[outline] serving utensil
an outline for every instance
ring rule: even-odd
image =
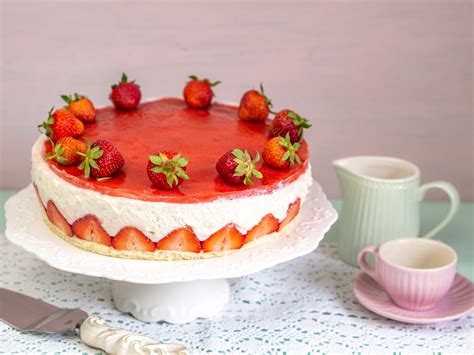
[[[77,333],[84,343],[94,348],[98,348],[110,354],[146,354],[169,355],[187,355],[191,353],[184,345],[160,343],[153,339],[127,330],[109,326],[100,316],[90,316],[84,311],[78,308],[74,309],[60,308],[42,301],[8,289],[0,288],[0,319],[18,330],[45,333]]]

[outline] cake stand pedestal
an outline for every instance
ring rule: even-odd
[[[113,280],[112,291],[114,302],[119,310],[130,313],[138,319],[146,321],[164,321],[177,324],[188,323],[197,318],[210,318],[220,312],[230,298],[230,290],[226,279],[251,274],[311,252],[316,249],[319,243],[337,218],[337,214],[327,199],[318,183],[314,182],[309,195],[302,207],[301,211],[290,235],[282,235],[266,240],[263,244],[243,248],[224,257],[194,260],[162,261],[135,260],[109,257],[86,251],[76,247],[55,235],[43,221],[43,213],[40,206],[37,202],[33,186],[29,186],[10,198],[5,204],[6,216],[6,237],[13,243],[23,248],[56,269],[96,277],[101,277]]]
[[[122,312],[132,314],[134,317],[143,321],[156,321],[163,320],[170,323],[177,324],[188,323],[197,318],[210,318],[218,314],[229,301],[230,293],[230,288],[228,282],[224,279],[218,279],[214,280],[198,280],[182,282],[161,284],[139,284],[120,281],[114,281],[112,284],[112,293],[114,302],[117,308]]]

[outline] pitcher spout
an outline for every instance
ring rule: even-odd
[[[348,175],[352,175],[350,165],[350,159],[352,158],[341,158],[343,159],[334,160],[332,163],[333,166],[340,185],[342,186],[343,185],[344,177],[347,177]]]
[[[349,177],[351,176],[350,169],[348,169],[347,164],[347,160],[348,159],[344,158],[343,159],[333,160],[332,164],[335,170],[336,175],[339,185],[341,189],[342,195],[345,195],[345,190],[349,187],[350,183],[350,181]]]
[[[336,170],[337,171],[343,170],[347,170],[346,165],[346,163],[345,165],[347,159],[345,158],[341,158],[343,159],[340,159],[332,161],[332,164],[333,166]]]
[[[342,175],[350,175],[354,178],[358,179],[388,183],[395,183],[415,178],[419,176],[419,170],[415,165],[407,161],[398,158],[379,156],[355,156],[332,161],[336,171],[336,174],[340,180]]]

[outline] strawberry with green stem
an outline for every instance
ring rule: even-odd
[[[54,142],[55,142],[64,137],[77,137],[81,135],[84,131],[84,125],[72,112],[67,109],[62,108],[55,111],[53,106],[48,113],[48,117],[47,120],[37,126],[42,134],[43,133]]]
[[[168,151],[163,151],[149,156],[147,167],[147,173],[150,180],[154,186],[164,190],[171,190],[179,186],[184,180],[190,179],[186,172],[186,169],[189,162],[189,158],[183,157],[182,158],[181,153],[176,153]]]
[[[79,153],[85,153],[87,150],[87,146],[83,141],[70,137],[63,137],[55,144],[51,139],[52,151],[47,154],[46,157],[47,160],[55,159],[59,163],[63,165],[74,165],[78,163],[82,158]]]
[[[74,95],[61,95],[61,98],[68,104],[66,108],[72,112],[78,119],[85,123],[94,122],[96,115],[96,111],[94,106],[92,102],[85,96],[74,93]]]
[[[288,132],[284,137],[275,137],[269,140],[265,145],[262,155],[265,163],[274,168],[281,169],[285,169],[291,167],[295,164],[295,160],[299,164],[303,164],[297,152],[302,145],[299,143],[291,143],[290,136]]]
[[[83,162],[79,165],[79,169],[83,170],[86,177],[92,176],[93,177],[100,181],[111,177],[119,171],[120,171],[124,164],[124,158],[120,152],[111,142],[104,140],[97,140],[91,145],[90,141],[86,138],[85,140],[87,149],[85,153],[80,152],[76,153],[84,158]]]
[[[270,129],[270,137],[274,137],[278,136],[285,137],[286,134],[289,133],[291,142],[295,143],[301,140],[303,136],[303,130],[311,127],[311,125],[306,118],[299,115],[293,111],[286,109],[277,113],[272,121]]]
[[[195,109],[207,109],[211,105],[212,99],[214,95],[212,88],[221,83],[220,81],[211,82],[208,78],[200,79],[194,75],[189,76],[190,81],[186,85],[183,91],[184,100],[189,107]]]
[[[250,90],[245,92],[241,99],[238,111],[238,117],[242,120],[247,121],[251,121],[262,122],[266,120],[270,112],[274,113],[270,110],[273,106],[271,100],[266,96],[264,92],[263,86],[264,85],[260,84],[260,92],[256,90]]]
[[[141,95],[140,86],[135,83],[135,81],[128,81],[128,76],[123,72],[120,82],[111,86],[112,90],[109,96],[114,105],[117,109],[128,110],[135,109],[138,105],[141,99]]]
[[[68,165],[69,161],[65,158],[64,159],[63,155],[65,152],[65,148],[62,147],[60,143],[56,144],[51,140],[50,140],[52,148],[52,151],[46,154],[46,159],[49,160],[55,159],[57,162],[63,165]]]
[[[240,149],[234,149],[230,150],[220,157],[216,164],[216,169],[223,180],[232,185],[253,185],[252,176],[261,180],[263,176],[260,171],[256,169],[256,164],[260,159],[260,155],[258,151],[253,159],[245,148],[244,152]]]

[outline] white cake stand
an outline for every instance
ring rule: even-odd
[[[197,318],[208,318],[217,314],[229,300],[230,289],[226,279],[251,274],[308,253],[314,250],[337,218],[337,214],[321,189],[319,184],[315,182],[307,199],[303,205],[294,231],[290,236],[278,238],[252,248],[242,249],[228,256],[201,260],[159,261],[134,260],[108,257],[83,250],[68,243],[51,232],[44,222],[32,185],[24,189],[9,199],[5,204],[6,216],[6,237],[13,243],[23,248],[51,266],[60,270],[97,277],[103,277],[113,280],[112,291],[114,302],[119,310],[130,313],[138,319],[145,321],[164,321],[177,324],[190,322]]]

